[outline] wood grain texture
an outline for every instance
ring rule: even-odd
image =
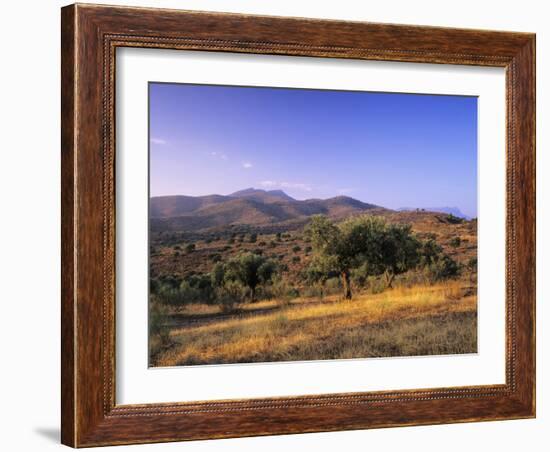
[[[369,428],[533,417],[535,413],[535,117],[535,38],[533,34],[239,15],[77,4],[62,9],[62,442],[73,447]],[[415,62],[506,67],[507,137],[507,162],[506,385],[220,401],[118,406],[115,402],[115,198],[114,81],[116,48],[123,46]]]

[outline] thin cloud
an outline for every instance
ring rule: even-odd
[[[267,188],[278,188],[295,189],[310,192],[314,189],[309,184],[305,183],[300,183],[281,181],[263,180],[265,181],[260,182],[260,185]]]
[[[226,154],[222,152],[213,151],[209,153],[210,155],[210,156],[223,160],[228,160],[228,158]]]
[[[248,169],[252,168],[253,167],[252,163],[248,162],[243,162],[242,165],[243,168]]]
[[[150,142],[156,144],[163,145],[167,144],[167,141],[163,139],[159,138],[151,137],[150,140]]]

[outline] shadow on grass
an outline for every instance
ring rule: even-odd
[[[441,315],[430,315],[419,318],[411,318],[373,323],[367,322],[363,324],[331,330],[322,328],[319,324],[319,334],[295,340],[280,347],[276,345],[270,350],[252,350],[244,356],[235,357],[219,354],[206,360],[199,355],[193,354],[180,361],[176,365],[234,364],[337,359],[351,359],[414,356],[445,355],[473,353],[477,352],[477,312],[455,312]],[[312,319],[286,320],[292,329],[300,328],[307,324],[311,325]],[[329,323],[341,315],[328,317]]]

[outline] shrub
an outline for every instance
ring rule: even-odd
[[[458,224],[463,223],[464,220],[461,218],[456,216],[451,213],[449,213],[445,218],[448,223],[454,224]]]
[[[312,252],[312,248],[311,246],[307,246],[305,249],[305,253],[308,254]]]
[[[475,257],[469,259],[466,266],[470,273],[470,282],[473,282],[476,276],[477,272],[478,265],[478,261],[477,257]]]
[[[444,254],[443,256],[436,261],[430,265],[426,267],[430,281],[437,282],[443,280],[457,277],[460,273],[460,268],[459,264],[448,255]]]
[[[256,289],[259,285],[268,283],[275,272],[276,267],[273,262],[262,256],[248,252],[240,255],[230,260],[225,267],[225,279],[231,281],[238,281],[244,286],[250,289],[250,295],[251,301],[255,301],[255,293]]]
[[[237,281],[226,281],[221,287],[217,288],[215,294],[217,303],[219,304],[220,308],[223,312],[230,312],[234,310],[239,304],[243,303],[246,297],[246,289]]]
[[[325,287],[327,291],[327,293],[335,293],[341,291],[341,286],[340,279],[337,277],[331,277],[326,280]]]
[[[212,270],[210,274],[212,286],[215,288],[218,288],[222,286],[224,282],[225,274],[225,268],[223,264],[221,263],[217,263]]]
[[[460,246],[461,242],[461,241],[460,237],[457,236],[450,240],[449,245],[454,248],[458,248]]]
[[[384,281],[383,280],[379,278],[374,276],[370,276],[367,281],[368,291],[372,294],[377,294],[381,293],[386,289],[386,285]]]
[[[149,331],[151,335],[159,334],[163,333],[167,330],[164,325],[164,318],[167,313],[167,309],[160,301],[157,296],[150,296],[149,313]]]
[[[325,294],[325,288],[323,283],[319,282],[306,286],[303,290],[303,292],[304,296],[312,298],[318,298],[323,299]]]
[[[252,233],[251,235],[250,233],[250,237],[249,239],[250,243],[255,243],[257,240],[257,235],[256,233]]]
[[[292,262],[295,263],[299,263],[301,259],[300,256],[293,256],[292,258]]]
[[[214,254],[210,256],[212,257],[211,258],[212,262],[216,263],[220,262],[222,258],[221,257],[219,254]]]
[[[437,244],[434,237],[428,236],[427,240],[423,242],[420,251],[420,260],[419,262],[421,266],[428,266],[434,263],[440,256],[443,250],[441,246]]]
[[[296,253],[297,252],[301,251],[301,247],[297,245],[296,245],[292,247],[292,251]]]
[[[281,278],[277,278],[271,286],[271,290],[272,294],[282,305],[286,305],[290,304],[292,300],[300,296],[298,289],[297,289]]]
[[[196,250],[196,245],[194,243],[190,243],[185,246],[185,250],[187,253],[191,253]]]
[[[149,335],[150,339],[149,344],[149,356],[152,357],[168,345],[170,341],[169,330],[165,323],[165,318],[167,314],[167,309],[159,300],[157,296],[151,296],[149,306]]]
[[[353,284],[359,287],[368,287],[369,278],[371,274],[366,263],[365,263],[360,266],[356,268],[351,270],[351,279]]]

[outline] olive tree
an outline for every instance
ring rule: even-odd
[[[256,289],[259,284],[269,282],[275,272],[275,264],[267,258],[257,254],[246,252],[230,260],[225,267],[225,278],[229,280],[234,280],[238,281],[244,286],[249,288],[251,301],[255,301]]]
[[[418,265],[420,244],[412,232],[410,225],[387,224],[383,218],[364,215],[345,220],[343,223],[335,224],[325,216],[314,216],[306,228],[306,235],[310,238],[315,252],[314,263],[315,267],[326,273],[331,272],[337,272],[340,277],[343,289],[343,295],[345,299],[352,299],[352,294],[350,277],[352,269],[362,266],[368,274],[375,276],[385,274],[387,286],[391,287],[394,277]]]
[[[387,287],[391,287],[395,276],[414,268],[418,265],[420,258],[421,242],[413,235],[411,225],[405,224],[392,224],[387,227],[381,243],[381,257],[383,272],[387,283]]]

